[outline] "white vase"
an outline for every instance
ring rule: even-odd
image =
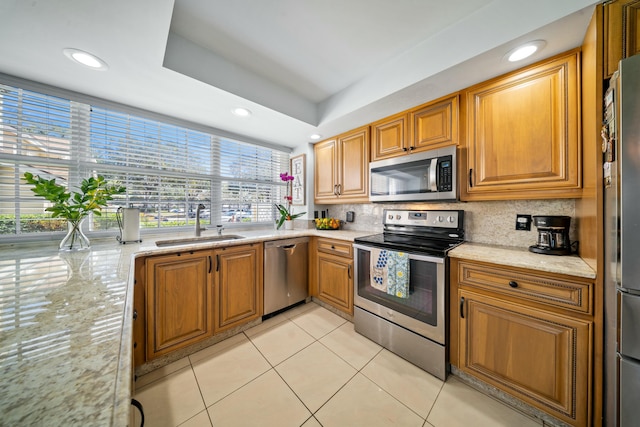
[[[284,229],[287,230],[293,230],[294,228],[293,220],[285,220],[284,223]]]

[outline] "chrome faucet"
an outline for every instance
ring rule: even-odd
[[[221,236],[222,234],[222,230],[223,232],[224,228],[222,225],[218,225],[216,226],[217,228],[217,232],[218,236]]]
[[[201,210],[206,208],[203,204],[199,204],[197,207],[196,212],[195,233],[195,237],[200,237],[202,231],[207,229],[205,227],[201,227],[200,222],[200,214]]]

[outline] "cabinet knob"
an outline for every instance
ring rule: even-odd
[[[138,316],[137,310],[135,308],[133,311],[133,320],[136,320]]]
[[[518,287],[518,283],[515,281],[509,281],[509,286],[513,288],[517,288]]]

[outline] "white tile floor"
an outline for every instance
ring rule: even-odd
[[[426,427],[487,426],[541,426],[538,422],[467,386],[453,376],[443,382],[354,332],[353,324],[314,303],[309,303],[276,316],[251,329],[142,377],[137,381],[135,397],[144,405],[147,426],[193,427],[212,426],[305,426],[422,426]]]

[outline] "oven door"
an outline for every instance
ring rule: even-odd
[[[401,298],[377,289],[371,286],[371,246],[354,244],[355,256],[355,273],[354,302],[356,306],[441,344],[445,345],[445,258],[409,253],[409,293],[407,298]]]

